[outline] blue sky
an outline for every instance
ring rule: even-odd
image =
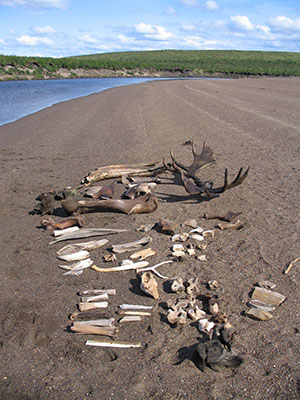
[[[284,51],[300,51],[300,0],[146,0],[0,0],[0,54],[13,55],[58,57],[107,52],[135,50],[184,49],[220,49]]]

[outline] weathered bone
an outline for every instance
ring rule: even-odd
[[[61,241],[68,240],[78,239],[96,236],[102,236],[116,233],[120,233],[127,232],[127,230],[125,229],[118,229],[98,228],[88,228],[84,229],[80,229],[79,231],[73,232],[69,234],[65,234],[57,238],[53,241],[48,244],[54,244]]]
[[[74,332],[84,334],[93,334],[110,336],[114,336],[118,333],[118,329],[114,327],[110,327],[102,326],[102,327],[90,325],[74,325],[76,326],[71,326],[70,329]]]
[[[229,211],[227,213],[223,214],[210,214],[206,213],[205,212],[204,217],[206,220],[213,219],[217,219],[228,222],[231,222],[233,219],[241,214],[241,212],[237,212]]]
[[[242,228],[245,225],[239,220],[238,219],[235,223],[223,224],[219,223],[218,226],[221,230],[234,229],[238,230]]]
[[[83,216],[79,216],[77,217],[72,217],[59,222],[55,222],[53,218],[50,217],[41,221],[41,226],[42,226],[46,229],[65,229],[70,227],[77,226],[81,227],[85,224],[85,220]]]
[[[91,184],[94,182],[101,180],[113,178],[119,178],[124,175],[129,176],[155,176],[165,171],[165,168],[161,166],[155,168],[156,163],[151,163],[147,164],[131,164],[133,165],[126,164],[114,165],[101,167],[91,172],[86,176],[82,179],[82,183],[87,184]]]
[[[66,199],[61,202],[62,206],[66,212],[70,215],[76,212],[85,213],[90,212],[94,212],[106,210],[118,211],[129,215],[133,214],[148,213],[152,212],[156,210],[158,206],[158,198],[150,193],[147,193],[146,195],[133,199],[117,199],[95,200],[77,200],[77,201],[70,197]]]
[[[87,340],[85,344],[89,346],[104,347],[126,348],[137,348],[142,347],[142,344],[139,342],[130,342],[110,341],[101,341],[91,340]]]

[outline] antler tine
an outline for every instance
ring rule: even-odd
[[[195,174],[197,170],[201,169],[210,164],[214,162],[215,162],[215,160],[212,155],[213,155],[213,151],[207,146],[206,145],[205,141],[204,141],[201,153],[199,154],[196,153],[196,148],[194,142],[192,144],[192,151],[194,159],[193,162],[187,170],[188,175],[191,176]]]
[[[181,163],[176,161],[175,156],[174,158],[174,154],[171,148],[170,153],[170,155],[173,162],[173,166],[176,170],[176,167],[180,167],[179,168],[184,170],[185,171],[189,170],[187,169],[189,168],[185,166]]]
[[[236,177],[229,185],[228,182],[228,171],[227,167],[225,170],[224,177],[224,184],[222,187],[211,189],[211,193],[215,193],[214,194],[218,193],[222,193],[229,189],[233,188],[239,185],[244,181],[248,174],[250,167],[248,167],[246,171],[243,174],[243,168],[240,168]]]
[[[163,165],[169,172],[173,173],[177,172],[176,171],[174,167],[172,169],[166,162],[164,157],[163,159]]]

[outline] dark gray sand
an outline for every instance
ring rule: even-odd
[[[299,240],[300,118],[300,78],[262,78],[231,80],[189,80],[156,82],[118,88],[59,104],[0,128],[1,158],[1,269],[0,394],[3,399],[296,399],[300,396],[299,336],[300,264],[296,264],[287,276],[282,273],[288,262],[300,256]],[[192,360],[193,350],[203,335],[190,322],[183,329],[173,328],[165,321],[165,302],[177,296],[169,293],[163,280],[158,278],[160,297],[158,301],[144,295],[138,288],[139,282],[135,272],[99,273],[89,269],[78,277],[63,277],[54,253],[63,245],[49,246],[50,233],[40,228],[41,215],[32,215],[36,197],[41,191],[60,190],[67,186],[76,186],[87,172],[97,167],[112,164],[169,160],[170,147],[181,162],[189,164],[191,160],[191,149],[182,143],[193,138],[200,148],[204,140],[213,149],[217,163],[202,170],[200,176],[221,186],[225,167],[229,168],[229,177],[233,178],[241,167],[251,167],[249,175],[243,184],[208,202],[189,197],[182,186],[166,179],[156,188],[160,206],[155,213],[132,216],[110,212],[86,214],[86,227],[128,228],[128,233],[108,237],[110,245],[134,240],[145,235],[135,230],[139,225],[158,221],[162,216],[180,223],[194,217],[203,228],[212,230],[218,221],[202,219],[204,212],[241,211],[240,219],[248,224],[241,230],[216,231],[215,239],[207,239],[207,262],[189,259],[160,267],[160,272],[170,277],[182,276],[184,280],[199,276],[201,293],[207,293],[206,282],[215,278],[219,283],[218,295],[221,310],[225,311],[236,330],[232,349],[246,359],[244,365],[236,370],[227,369],[218,373],[208,369],[201,373]],[[142,323],[125,324],[120,327],[119,340],[141,341],[144,348],[108,350],[85,346],[86,337],[68,332],[69,314],[75,311],[79,300],[78,291],[85,288],[116,288],[117,296],[110,298],[109,312],[113,314],[116,306],[122,303],[149,304],[154,306],[153,315]],[[273,311],[273,320],[258,322],[242,316],[254,284],[261,279],[267,279],[277,284],[276,290],[286,296],[285,302]],[[153,240],[150,246],[158,252],[151,264],[169,259],[171,243],[170,237],[152,229],[149,233]],[[91,254],[96,265],[103,266],[102,256],[107,253],[107,246]]]

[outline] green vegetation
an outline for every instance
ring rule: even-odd
[[[17,80],[19,75],[26,75],[31,78],[44,77],[58,77],[60,68],[70,71],[70,77],[79,76],[75,70],[80,68],[87,71],[96,70],[125,71],[128,76],[132,76],[138,71],[146,71],[148,75],[154,74],[190,76],[259,76],[263,75],[272,76],[300,76],[300,53],[278,52],[240,51],[202,50],[189,51],[181,50],[163,50],[159,51],[119,52],[61,58],[28,57],[8,56],[0,55],[0,75],[15,76]]]

